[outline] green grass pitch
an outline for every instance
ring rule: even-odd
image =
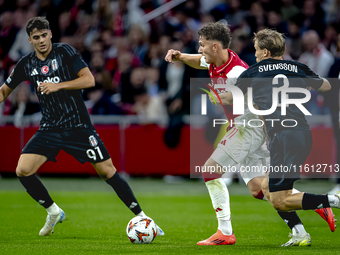
[[[133,216],[107,184],[97,178],[79,179],[60,179],[42,178],[53,198],[66,213],[66,221],[56,226],[55,233],[47,237],[41,237],[37,234],[45,222],[46,214],[45,210],[29,197],[16,179],[2,178],[0,184],[0,254],[125,254],[308,254],[340,254],[340,232],[331,233],[325,221],[313,211],[299,212],[300,217],[304,223],[306,230],[312,235],[312,247],[279,247],[288,240],[289,229],[269,204],[252,198],[244,185],[234,184],[230,187],[231,200],[232,222],[237,241],[234,246],[197,246],[196,242],[207,238],[216,231],[217,225],[215,213],[212,208],[210,198],[203,182],[195,181],[189,181],[167,184],[160,180],[146,179],[129,180],[129,182],[146,214],[154,219],[165,232],[165,237],[157,237],[152,244],[145,245],[131,244],[125,234],[126,225]],[[301,190],[318,193],[324,193],[331,188],[330,182],[310,180],[301,182],[297,187]],[[335,214],[339,216],[339,210],[333,210]]]

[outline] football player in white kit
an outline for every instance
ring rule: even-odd
[[[223,169],[223,166],[238,167],[242,177],[254,197],[261,200],[266,200],[261,189],[261,184],[265,176],[265,172],[263,166],[268,166],[270,156],[265,144],[266,137],[262,127],[251,127],[242,123],[247,123],[249,119],[259,119],[259,117],[250,112],[247,106],[245,108],[245,113],[237,117],[232,115],[231,110],[225,109],[226,117],[235,124],[225,135],[212,155],[205,163],[206,169],[210,167],[216,167],[213,169]],[[231,38],[231,33],[229,27],[219,22],[206,24],[198,31],[199,39],[199,47],[198,54],[184,54],[177,50],[170,49],[165,58],[166,62],[180,61],[196,69],[209,69],[209,74],[212,81],[212,90],[223,93],[225,89],[225,84],[234,85],[238,76],[245,70],[248,69],[248,65],[239,58],[237,54],[229,49]],[[226,185],[222,179],[223,172],[215,173],[203,173],[204,180],[210,195],[214,209],[216,213],[218,221],[218,229],[216,233],[209,238],[197,243],[199,245],[231,245],[236,242],[236,238],[232,228],[229,198],[229,193]],[[323,216],[323,211],[328,209],[321,209],[318,213],[329,223],[331,230],[334,225],[334,217],[332,213],[327,219]],[[258,166],[256,171],[241,171],[244,166]],[[302,223],[299,227],[303,227]]]

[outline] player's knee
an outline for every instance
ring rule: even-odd
[[[250,190],[251,194],[254,198],[258,198],[259,192],[256,190]]]
[[[106,165],[103,167],[98,168],[96,169],[98,174],[102,179],[106,180],[111,178],[116,172],[116,168],[111,164],[110,165]]]
[[[104,172],[98,173],[101,178],[105,180],[109,179],[115,174],[116,170],[114,169],[110,169]]]
[[[16,171],[16,175],[19,177],[23,177],[28,176],[33,174],[31,170],[31,169],[28,168],[23,166],[17,166]]]

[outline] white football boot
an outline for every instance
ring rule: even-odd
[[[338,193],[340,190],[340,184],[336,184],[338,185],[335,185],[333,189],[328,192],[327,193],[327,194],[332,195]]]
[[[280,246],[310,246],[311,244],[311,239],[310,234],[300,235],[294,235],[291,233],[290,232],[289,237],[292,237],[288,242]]]
[[[338,191],[335,195],[339,200],[339,204],[338,208],[340,208],[340,191]]]
[[[59,214],[55,215],[48,215],[46,219],[46,222],[43,228],[40,230],[39,235],[43,236],[47,236],[54,232],[54,227],[59,223],[63,223],[61,222],[65,220],[65,214],[63,210],[61,209],[60,208]]]
[[[157,235],[155,236],[164,236],[165,235],[163,230],[157,225],[156,224],[157,228]]]

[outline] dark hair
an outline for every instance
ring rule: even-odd
[[[271,52],[271,57],[276,57],[281,56],[284,54],[285,48],[285,39],[283,34],[276,31],[272,29],[267,29],[267,28],[255,33],[254,34],[254,42],[257,41],[258,45],[261,50],[266,49]]]
[[[29,19],[26,24],[26,31],[29,37],[30,35],[30,34],[36,27],[38,31],[39,30],[50,29],[49,24],[49,23],[46,18],[47,17],[36,17]]]
[[[220,22],[211,22],[201,28],[198,32],[199,37],[202,37],[207,40],[215,40],[221,43],[223,47],[223,49],[228,49],[232,38],[230,29],[227,25]]]

